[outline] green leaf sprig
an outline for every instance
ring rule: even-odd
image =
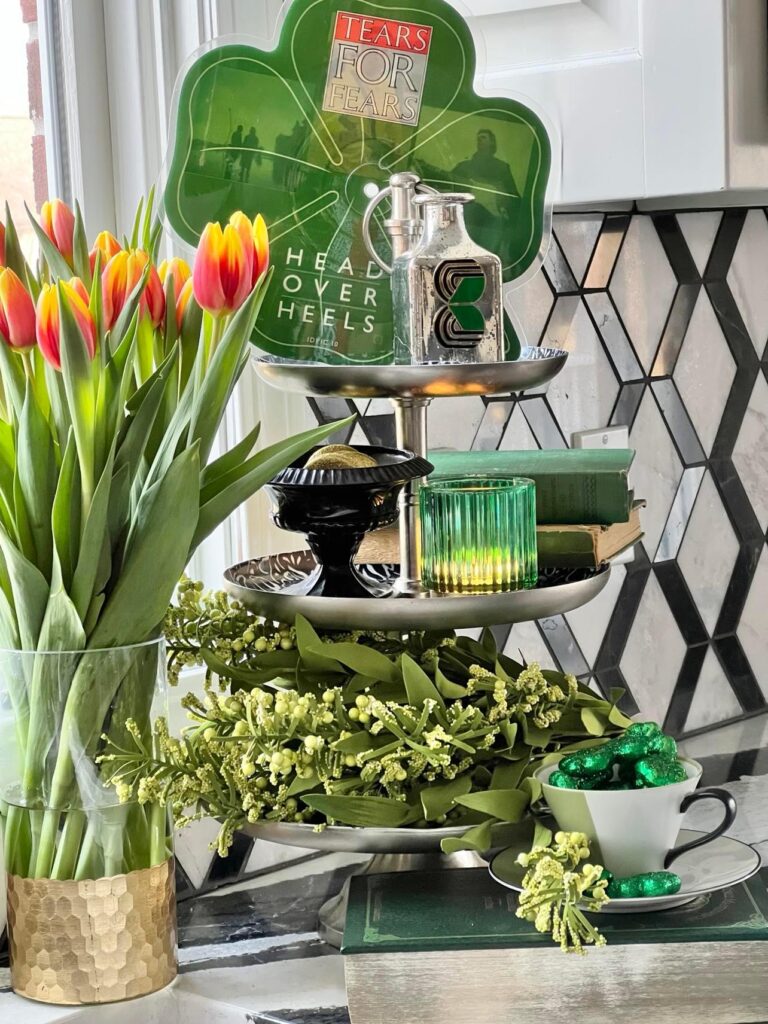
[[[498,652],[490,630],[478,642],[449,631],[401,635],[380,633],[320,634],[301,616],[293,627],[268,625],[225,596],[205,594],[199,586],[185,581],[165,624],[171,665],[205,663],[209,673],[204,698],[190,693],[184,700],[193,724],[177,739],[161,723],[156,752],[132,744],[109,748],[106,761],[125,798],[136,795],[143,800],[171,799],[180,821],[210,815],[224,822],[218,845],[225,851],[236,829],[262,820],[361,827],[415,827],[466,826],[465,835],[442,840],[445,851],[489,848],[495,824],[521,821],[539,792],[532,773],[547,758],[595,741],[591,731],[599,720],[604,736],[620,731],[629,722],[612,701],[603,700],[566,675],[520,664]],[[591,713],[588,729],[580,713],[587,707]]]

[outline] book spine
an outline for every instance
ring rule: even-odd
[[[537,522],[556,525],[577,525],[585,523],[605,525],[628,521],[631,509],[626,473],[607,473],[591,474],[560,473],[535,475],[536,491]]]
[[[538,563],[540,568],[554,567],[559,568],[594,567],[597,563],[596,539],[594,533],[588,530],[548,530],[537,530]]]

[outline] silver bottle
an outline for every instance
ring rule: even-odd
[[[498,362],[504,360],[504,323],[502,299],[502,268],[500,259],[473,242],[464,226],[464,206],[475,198],[468,194],[417,195],[412,201],[422,214],[423,228],[420,240],[410,250],[394,260],[392,274],[395,362],[401,364]]]

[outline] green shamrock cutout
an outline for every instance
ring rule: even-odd
[[[509,98],[485,98],[474,93],[475,53],[470,31],[461,16],[443,0],[294,0],[287,10],[276,49],[267,52],[239,43],[205,51],[189,68],[178,94],[164,203],[168,223],[181,238],[194,246],[208,220],[225,222],[235,210],[264,215],[269,227],[276,272],[253,339],[260,348],[279,357],[335,363],[390,363],[394,357],[390,281],[370,258],[361,235],[361,222],[371,192],[385,186],[393,173],[410,170],[439,191],[468,191],[476,198],[466,209],[467,228],[478,243],[501,257],[506,282],[519,278],[539,256],[544,232],[545,196],[551,163],[550,141],[541,120],[526,106]],[[374,242],[382,257],[389,260],[384,207],[374,217]],[[461,298],[458,320],[474,319],[471,301]],[[514,338],[508,345],[508,357],[516,356]]]

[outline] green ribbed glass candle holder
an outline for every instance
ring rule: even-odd
[[[463,478],[426,484],[420,491],[422,542],[422,579],[425,586],[440,593],[487,593],[535,587],[538,575],[534,481],[524,478],[499,479]]]

